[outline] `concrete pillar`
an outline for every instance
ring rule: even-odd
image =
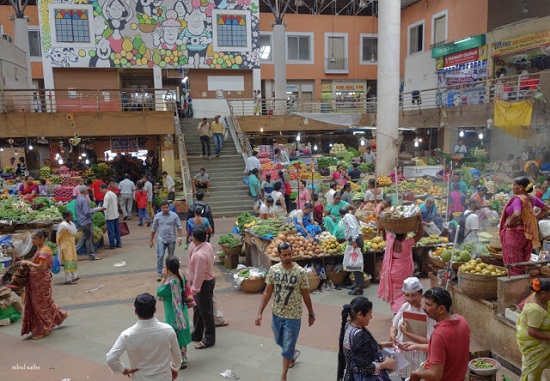
[[[399,131],[399,116],[400,54],[400,17],[401,7],[400,0],[386,0],[378,2],[379,10],[378,37],[378,55],[377,76],[378,80],[377,125],[376,141],[377,145],[376,170],[377,175],[388,175],[397,164],[397,159],[399,147],[396,143]]]
[[[254,90],[261,90],[261,69],[259,68],[257,69],[252,69],[253,91]],[[247,94],[249,95],[245,95],[245,97],[248,97],[252,95],[253,94]],[[265,94],[261,94],[264,96],[265,96]]]
[[[274,114],[277,115],[281,115],[286,114],[286,41],[285,26],[280,24],[278,25],[274,25],[273,30],[273,50],[274,72],[274,84],[275,98],[276,100]],[[271,97],[267,93],[266,97]]]
[[[26,57],[26,70],[27,88],[31,89],[33,87],[32,82],[32,75],[30,59],[28,33],[28,27],[26,18],[16,18],[14,21],[14,41],[15,45],[25,53]]]

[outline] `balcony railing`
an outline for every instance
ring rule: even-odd
[[[461,107],[466,105],[485,104],[492,102],[496,99],[508,101],[518,101],[532,98],[539,91],[540,83],[540,76],[537,72],[526,77],[516,76],[463,83],[443,88],[437,88],[401,93],[399,105],[401,111],[405,111],[425,109]],[[282,99],[268,98],[262,99],[260,110],[256,115],[277,115],[292,114],[297,112],[312,113],[374,113],[377,109],[377,99],[373,97],[347,100],[330,99],[316,100],[305,100],[297,98]],[[232,99],[228,101],[235,117],[244,116],[253,116],[255,112],[255,104],[253,99]]]
[[[325,58],[325,72],[328,73],[347,73],[349,72],[348,63],[348,59],[346,58],[338,58],[333,57],[329,58]]]
[[[172,90],[164,89],[49,89],[26,90],[0,90],[0,113],[29,112],[109,112],[122,111],[135,112],[158,111],[174,111],[176,96]]]

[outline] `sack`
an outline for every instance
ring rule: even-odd
[[[130,233],[129,228],[126,222],[119,222],[119,228],[121,237],[124,236],[129,235]]]
[[[52,267],[51,268],[51,272],[54,274],[58,274],[60,271],[60,266],[59,255],[55,255],[53,261]]]
[[[292,193],[292,189],[290,184],[289,182],[285,182],[285,193],[286,195],[290,195]]]
[[[363,272],[364,264],[363,256],[361,251],[359,247],[354,248],[349,242],[344,252],[343,267],[345,271],[352,272],[358,271]]]

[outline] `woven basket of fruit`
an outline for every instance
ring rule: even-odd
[[[507,270],[503,267],[488,265],[482,262],[481,259],[477,259],[464,263],[458,270],[458,284],[461,290],[467,295],[473,298],[492,300],[497,299],[497,278],[507,274]]]

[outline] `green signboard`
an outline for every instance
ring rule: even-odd
[[[432,58],[443,57],[455,53],[481,46],[485,45],[486,38],[484,34],[472,36],[454,42],[432,48]]]

